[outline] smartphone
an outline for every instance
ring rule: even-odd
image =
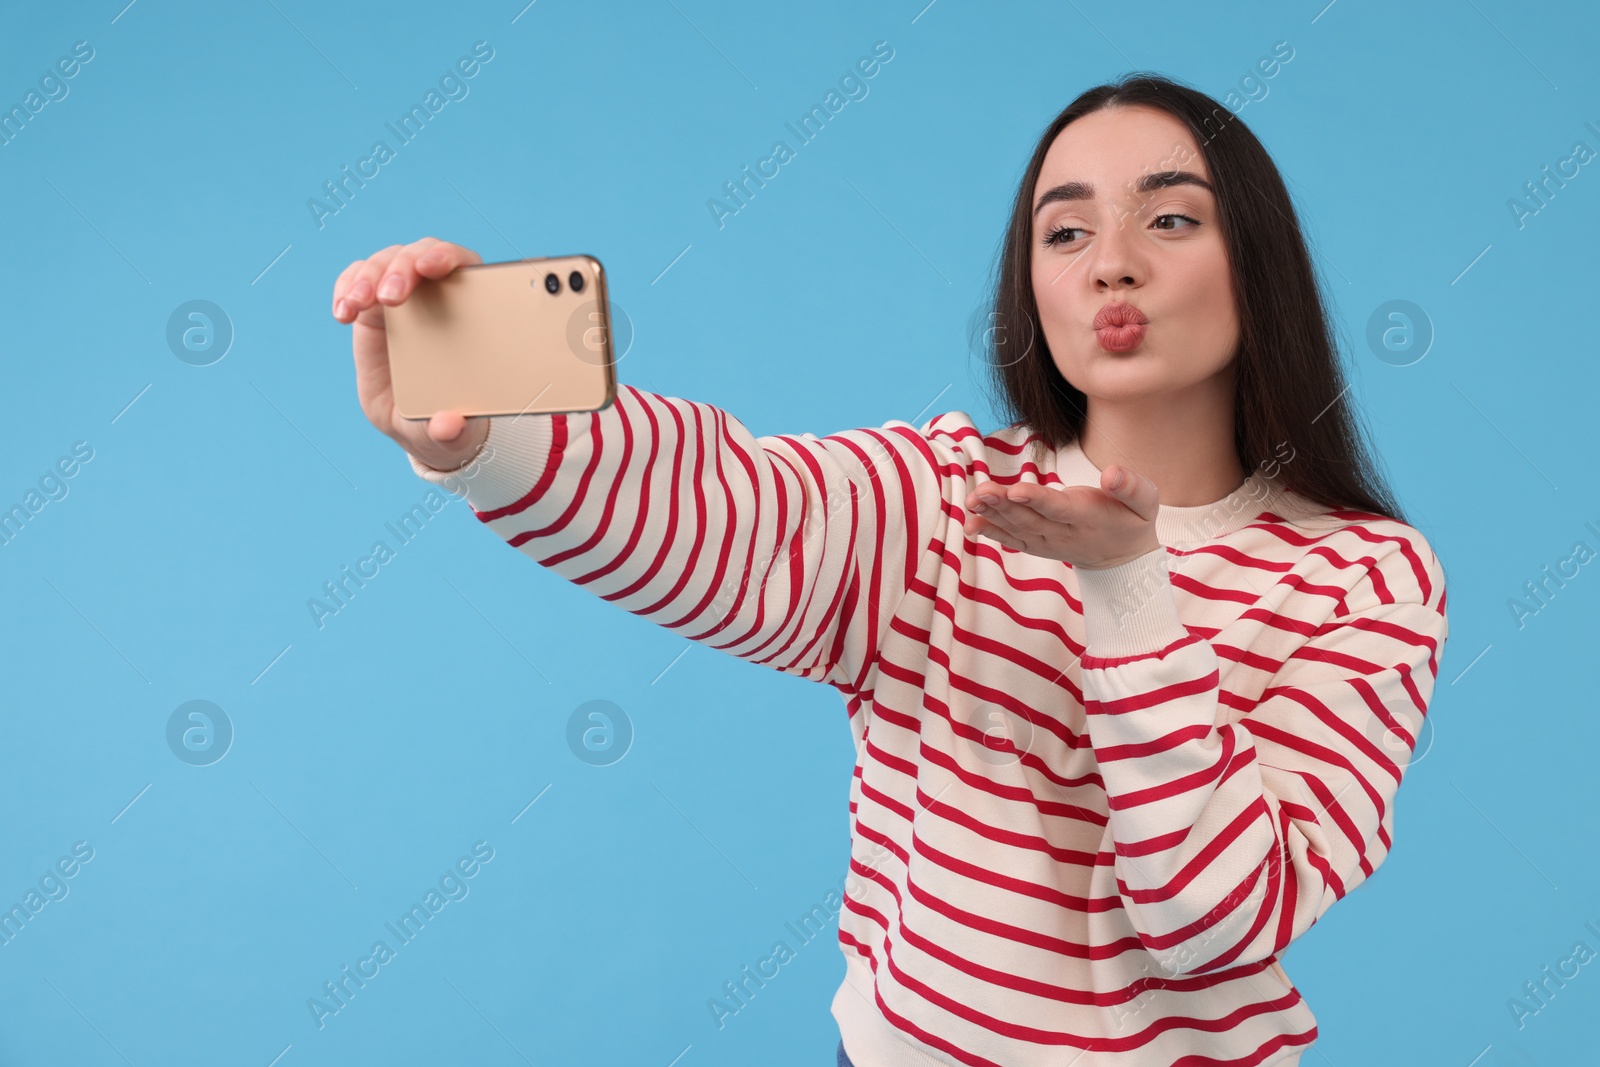
[[[403,418],[422,419],[442,410],[454,410],[468,416],[601,411],[614,401],[617,388],[606,277],[599,259],[589,255],[571,255],[462,266],[440,280],[419,278],[412,294],[401,305],[383,308],[395,409]]]

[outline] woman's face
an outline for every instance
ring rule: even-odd
[[[1162,110],[1139,106],[1100,109],[1067,125],[1047,150],[1035,191],[1031,278],[1046,341],[1062,377],[1088,396],[1107,400],[1140,398],[1180,390],[1229,371],[1240,339],[1230,271],[1209,172],[1188,127]],[[1144,327],[1096,329],[1096,317],[1108,304],[1131,303],[1148,322]],[[1176,172],[1185,172],[1208,185],[1193,183]]]

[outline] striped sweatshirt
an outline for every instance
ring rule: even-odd
[[[964,533],[966,495],[981,482],[1099,486],[1099,472],[1076,443],[1052,451],[1023,425],[982,434],[964,411],[836,433],[756,436],[724,409],[624,386],[602,412],[492,417],[483,451],[454,474],[410,460],[418,476],[463,494],[478,518],[515,549],[598,596],[699,643],[840,692],[857,754],[849,798],[851,850],[837,933],[846,971],[830,1007],[857,1067],[1141,1067],[1294,1064],[1317,1035],[1316,1019],[1276,957],[1381,863],[1391,846],[1394,799],[1429,704],[1447,631],[1443,569],[1418,530],[1380,515],[1319,507],[1283,484],[1291,453],[1209,506],[1159,508],[1157,549],[1109,569],[1079,569]]]

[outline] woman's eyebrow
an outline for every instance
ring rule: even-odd
[[[1215,191],[1210,183],[1198,175],[1188,171],[1175,170],[1144,174],[1135,185],[1138,193],[1148,193],[1163,188],[1181,185],[1195,185],[1203,188],[1215,195]],[[1091,200],[1094,196],[1094,187],[1091,183],[1080,181],[1070,181],[1053,187],[1041,196],[1034,210],[1035,217],[1047,204],[1058,201]]]

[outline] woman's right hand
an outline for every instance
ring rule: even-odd
[[[419,277],[439,279],[461,266],[482,263],[481,257],[471,250],[429,236],[407,245],[392,245],[349,265],[336,279],[333,295],[333,318],[351,325],[358,394],[363,411],[371,423],[421,462],[442,472],[460,468],[478,452],[489,431],[488,416],[466,417],[455,411],[438,411],[427,420],[402,418],[394,409],[383,307],[399,305],[413,292]]]

